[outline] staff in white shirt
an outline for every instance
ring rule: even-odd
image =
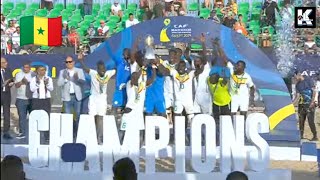
[[[33,77],[30,83],[30,90],[33,92],[31,104],[32,111],[35,110],[43,110],[47,112],[49,116],[51,112],[51,94],[50,92],[54,90],[53,85],[52,78],[47,76],[46,75],[46,67],[42,66],[38,66],[36,72],[37,70],[37,76]],[[48,131],[44,133],[45,140],[49,142],[49,133]]]
[[[19,133],[17,137],[19,139],[25,138],[26,132],[28,128],[27,119],[27,114],[31,112],[31,103],[32,93],[30,89],[30,82],[35,75],[35,73],[31,71],[31,66],[29,62],[27,62],[23,64],[23,70],[16,74],[15,79],[15,86],[17,91],[16,100],[16,105],[19,117]]]
[[[127,28],[134,25],[138,24],[140,22],[136,19],[135,19],[133,14],[131,12],[129,15],[129,18],[126,22],[126,28]]]

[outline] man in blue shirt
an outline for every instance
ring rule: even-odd
[[[301,138],[303,138],[304,130],[304,125],[307,117],[308,123],[313,134],[313,139],[312,137],[311,141],[318,141],[317,134],[314,119],[315,119],[316,95],[316,91],[315,86],[313,81],[310,77],[306,77],[301,74],[300,72],[296,72],[295,74],[295,78],[297,82],[296,85],[296,89],[297,93],[295,98],[293,102],[295,103],[299,101],[298,109],[299,121],[300,132]]]
[[[157,67],[156,73],[156,78],[154,82],[148,87],[147,88],[146,92],[145,107],[145,111],[146,115],[152,115],[153,113],[157,113],[157,115],[161,116],[166,117],[166,111],[164,93],[164,84],[165,76],[168,76],[170,73],[168,69],[166,68],[161,64],[159,59],[155,60],[151,60],[151,61],[146,70],[148,78],[152,77],[152,72],[153,72],[151,64],[155,64]]]
[[[115,89],[113,97],[113,107],[117,109],[117,111],[119,114],[124,107],[125,107],[127,100],[126,88],[126,84],[130,79],[131,72],[130,69],[130,65],[129,61],[130,59],[131,53],[129,48],[125,48],[123,51],[122,57],[116,57],[113,53],[109,53],[111,57],[115,62],[116,66],[116,76]]]

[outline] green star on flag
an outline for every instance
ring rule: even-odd
[[[43,28],[41,26],[40,29],[37,29],[38,31],[39,36],[40,34],[45,35],[43,34],[45,30],[41,29]]]

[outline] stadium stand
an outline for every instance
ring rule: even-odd
[[[88,29],[93,25],[95,32],[94,36],[103,36],[110,37],[112,34],[120,32],[125,28],[125,22],[129,19],[129,15],[131,12],[140,23],[144,20],[145,12],[144,7],[139,7],[137,0],[120,1],[121,8],[123,11],[123,16],[121,17],[111,14],[112,1],[93,1],[95,2],[92,7],[92,15],[84,15],[83,5],[80,0],[72,1],[75,3],[68,3],[64,5],[61,0],[57,0],[50,12],[46,9],[40,9],[40,4],[28,1],[24,2],[18,2],[14,3],[10,1],[4,1],[1,7],[3,16],[1,22],[1,29],[5,28],[4,31],[8,36],[7,29],[11,28],[5,26],[12,20],[18,20],[15,24],[19,25],[19,18],[32,15],[52,18],[62,16],[63,22],[67,22],[69,28],[74,27],[79,35],[81,44],[82,45],[86,46],[90,43],[98,42],[97,38],[92,39],[92,35],[88,37]],[[203,2],[196,2],[193,0],[189,0],[187,4],[187,10],[176,9],[180,15],[194,16],[205,19],[212,19],[213,14],[218,18],[220,22],[226,25],[224,21],[226,16],[232,14],[232,18],[240,22],[239,16],[242,16],[240,24],[244,26],[245,31],[249,31],[245,35],[253,41],[256,45],[265,47],[265,40],[270,39],[275,46],[280,42],[277,42],[278,36],[275,32],[274,27],[266,25],[263,21],[265,18],[265,14],[262,9],[263,5],[263,0],[238,0],[238,4],[230,4],[225,1],[225,5],[218,4],[219,0],[210,8],[205,8]],[[99,34],[100,21],[105,21],[109,29],[108,34],[101,33]],[[280,27],[282,22],[278,13],[276,16],[276,27]],[[278,5],[281,10],[284,8],[286,0],[278,0]],[[319,48],[319,31],[312,34],[318,34],[318,35],[313,37]],[[302,36],[311,32],[296,32]],[[192,47],[201,48],[201,46],[194,45]],[[267,38],[264,33],[268,31]],[[183,11],[187,13],[179,13],[179,12]],[[6,38],[10,42],[11,38]],[[41,48],[46,50],[46,47]],[[232,22],[230,27],[233,26]],[[304,38],[300,38],[302,41]]]

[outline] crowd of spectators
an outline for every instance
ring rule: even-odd
[[[243,19],[244,14],[239,13],[237,4],[235,0],[228,0],[227,4],[222,0],[214,0],[212,5],[211,1],[205,0],[201,8],[207,8],[211,10],[210,17],[202,17],[200,14],[200,18],[211,20],[217,23],[220,23],[228,27],[245,36],[250,40],[259,46],[265,48],[274,46],[272,42],[277,40],[276,29],[280,29],[276,23],[276,16],[281,17],[281,21],[286,21],[289,28],[293,28],[293,23],[294,7],[290,4],[290,0],[285,0],[285,5],[281,8],[279,8],[278,3],[272,0],[266,0],[261,7],[261,16],[259,24],[261,28],[258,33],[251,27],[251,22],[247,14],[245,22]],[[144,21],[157,18],[166,17],[190,15],[193,14],[187,9],[186,0],[156,0],[154,1],[140,0],[140,9],[144,9],[144,13],[142,19]],[[1,53],[8,52],[6,53],[13,54],[18,53],[21,49],[19,44],[20,38],[20,29],[16,19],[11,19],[7,22],[5,17],[1,14]],[[292,41],[298,53],[301,49],[305,50],[304,53],[312,52],[316,52],[320,46],[319,41],[319,27],[317,30],[309,31],[295,29],[295,37]],[[105,21],[100,21],[100,25],[97,29],[92,24],[87,30],[84,37],[87,41],[89,46],[95,46],[111,36],[115,31],[115,29],[109,28]],[[73,26],[69,27],[67,21],[63,21],[63,27],[62,31],[64,46],[79,46],[84,41],[80,41],[81,38]],[[124,14],[124,10],[118,0],[114,0],[111,9],[110,15],[114,15],[119,16],[119,23]],[[138,17],[134,17],[137,15],[130,12],[128,20],[125,21],[124,27],[127,28],[139,23]],[[90,14],[92,11],[92,0],[84,0],[85,14]],[[42,0],[41,7],[52,8],[52,1]],[[303,1],[306,6],[310,6],[310,2],[307,0]],[[319,17],[320,9],[319,7],[317,11],[318,18]],[[317,19],[319,22],[320,18]]]

